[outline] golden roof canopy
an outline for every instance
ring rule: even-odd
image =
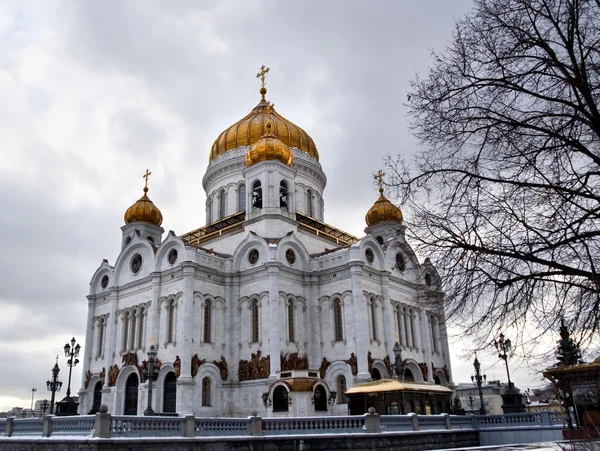
[[[127,209],[124,215],[124,219],[126,224],[134,222],[146,222],[151,223],[157,226],[161,225],[163,217],[161,212],[147,196],[148,188],[147,183],[150,173],[147,169],[144,177],[146,180],[146,186],[143,188],[144,194],[140,199]]]
[[[387,221],[392,221],[400,223],[403,221],[403,215],[400,209],[391,203],[383,194],[383,184],[382,179],[384,174],[379,170],[376,177],[379,182],[379,191],[380,195],[374,204],[366,214],[365,219],[368,226],[370,226]]]
[[[263,85],[260,91],[262,98],[259,104],[246,116],[222,132],[215,141],[211,149],[209,160],[210,161],[230,150],[243,146],[251,146],[259,141],[267,131],[267,123],[269,119],[267,111],[269,107],[265,99],[266,89]],[[319,158],[317,149],[313,140],[304,130],[277,113],[274,109],[270,108],[270,121],[272,125],[270,132],[280,141],[288,147],[294,147],[307,153],[318,160]]]

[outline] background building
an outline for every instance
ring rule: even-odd
[[[420,262],[405,238],[402,212],[384,197],[380,179],[380,196],[366,215],[365,237],[357,238],[324,222],[325,204],[323,195],[327,179],[319,161],[318,148],[307,133],[274,110],[266,100],[263,72],[262,100],[250,113],[216,137],[202,182],[206,195],[207,225],[179,236],[162,228],[162,214],[147,196],[147,173],[143,196],[127,210],[122,231],[122,249],[113,265],[104,260],[91,279],[82,386],[80,392],[80,413],[87,413],[106,403],[113,414],[141,414],[147,405],[147,352],[152,342],[156,345],[158,374],[152,400],[156,411],[203,416],[244,415],[266,408],[269,415],[311,415],[332,409],[337,413],[348,413],[344,392],[354,384],[390,376],[394,342],[402,344],[408,376],[417,382],[446,385],[452,382],[444,312],[439,309],[440,279],[430,261]],[[200,208],[189,204],[181,208]]]

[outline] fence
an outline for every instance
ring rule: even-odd
[[[191,415],[180,417],[136,416],[114,416],[107,413],[85,416],[47,416],[42,419],[0,419],[0,435],[9,436],[81,436],[105,438],[148,437],[200,437],[235,436],[266,436],[316,434],[378,433],[428,430],[475,430],[481,433],[492,433],[498,430],[538,430],[547,429],[560,430],[562,426],[562,417],[549,412],[481,416],[429,415],[391,415],[381,416],[372,412],[361,416],[333,416],[290,418],[263,418],[256,416],[244,418],[197,418]]]

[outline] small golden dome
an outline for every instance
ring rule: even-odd
[[[243,146],[251,146],[259,141],[267,131],[268,114],[267,113],[268,105],[265,99],[266,88],[262,87],[260,91],[262,98],[260,103],[245,117],[222,132],[212,146],[209,158],[210,161],[230,150]],[[296,148],[307,153],[318,160],[319,156],[314,141],[305,131],[280,115],[272,108],[270,114],[270,121],[272,125],[271,133],[286,146]]]
[[[126,210],[124,217],[125,223],[128,224],[134,222],[146,222],[151,223],[157,226],[161,225],[163,219],[161,211],[159,210],[147,196],[148,187],[147,186],[147,178],[150,173],[146,170],[146,185],[144,188],[144,195],[136,202]]]
[[[379,187],[380,196],[368,212],[365,217],[367,225],[370,226],[387,221],[392,221],[400,223],[403,221],[403,215],[400,209],[391,203],[383,194],[383,188]]]
[[[293,162],[293,154],[289,146],[288,146],[280,140],[275,135],[270,132],[271,125],[268,121],[267,125],[267,131],[257,142],[252,145],[246,154],[246,166],[248,167],[266,160],[278,160],[289,166],[291,166]]]

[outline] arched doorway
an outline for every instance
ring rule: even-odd
[[[327,411],[327,395],[325,389],[322,385],[317,385],[314,391],[313,398],[313,402],[315,407],[315,411]]]
[[[163,412],[169,412],[173,413],[176,412],[176,377],[174,372],[169,372],[166,376],[164,381],[163,398]]]
[[[373,368],[371,372],[371,376],[372,380],[378,380],[382,379],[381,373],[377,368]]]
[[[412,370],[406,368],[404,372],[404,380],[407,381],[414,381],[415,379]]]
[[[125,386],[125,398],[124,415],[137,415],[138,398],[139,380],[137,375],[133,373],[127,379]]]
[[[287,412],[289,410],[288,405],[288,398],[289,394],[285,387],[280,385],[274,389],[273,394],[273,411],[283,411]]]
[[[102,384],[99,380],[95,385],[94,388],[93,401],[92,408],[90,414],[93,414],[98,413],[101,404],[102,398]]]

